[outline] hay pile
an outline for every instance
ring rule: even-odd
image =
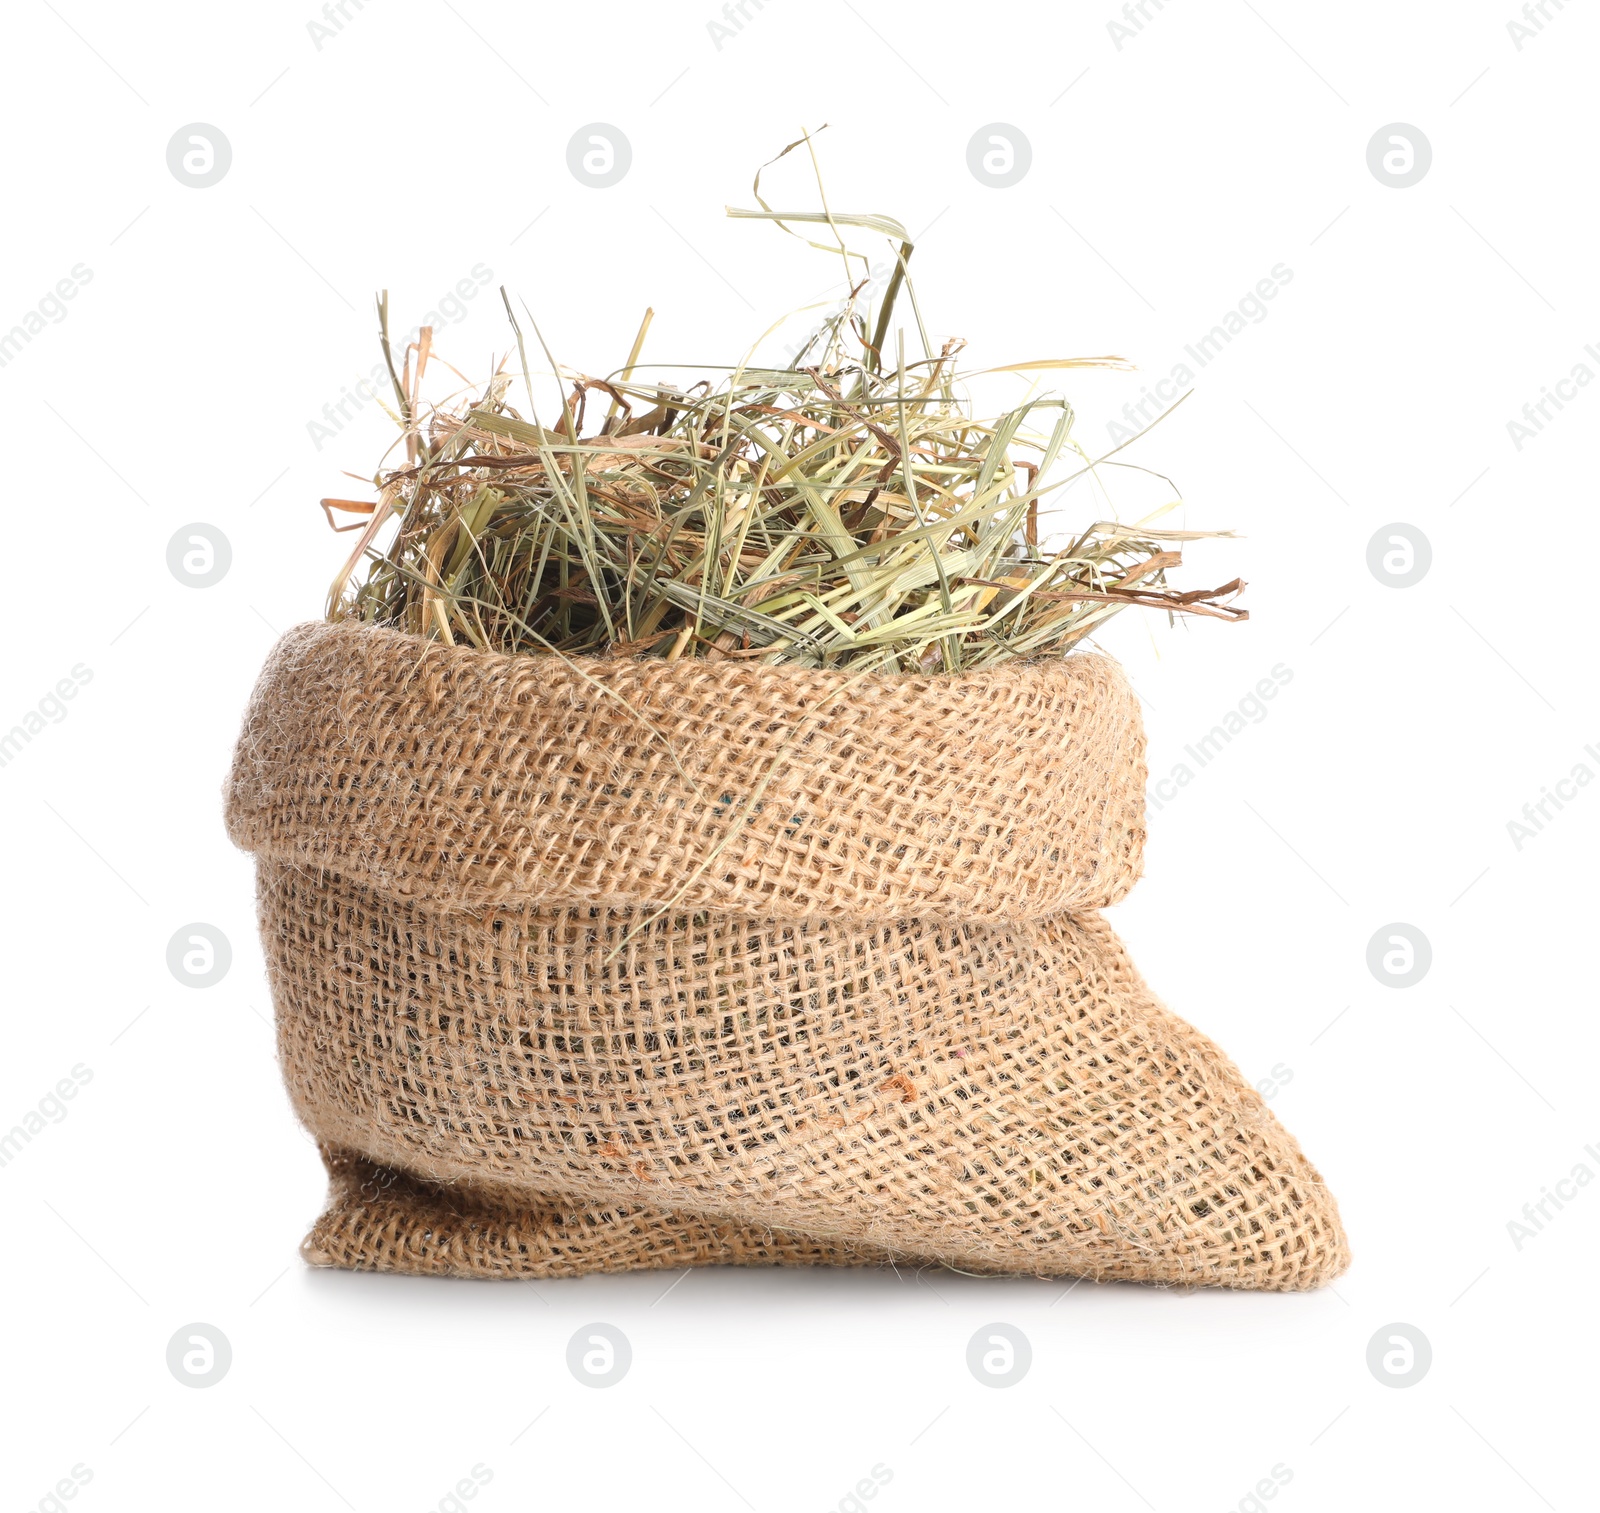
[[[1033,397],[994,418],[978,418],[964,397],[956,340],[933,351],[916,311],[923,356],[910,360],[890,315],[901,290],[916,308],[906,271],[913,244],[902,226],[883,216],[777,212],[764,208],[729,214],[830,227],[851,274],[861,256],[844,248],[842,226],[884,232],[896,246],[893,273],[874,313],[864,275],[786,368],[739,364],[690,383],[638,376],[649,311],[626,363],[603,378],[569,370],[543,352],[561,387],[547,426],[535,412],[526,338],[507,300],[521,373],[502,370],[467,398],[428,407],[421,390],[433,353],[427,328],[396,368],[388,337],[387,296],[379,301],[380,331],[406,457],[376,473],[377,501],[323,500],[324,509],[370,514],[356,549],[331,588],[328,615],[506,652],[749,659],[863,671],[960,671],[1064,652],[1127,605],[1240,621],[1238,579],[1217,589],[1180,591],[1167,584],[1184,541],[1226,533],[1162,529],[1150,523],[1177,505],[1176,498],[1137,524],[1093,520],[1046,550],[1064,492],[1110,462],[1090,457],[1072,438],[1073,408],[1063,397]],[[1128,365],[1116,357],[1020,363],[991,373]],[[516,376],[523,380],[527,413],[511,403]]]

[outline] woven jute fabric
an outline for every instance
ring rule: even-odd
[[[233,839],[260,857],[331,872],[440,907],[472,908],[507,903],[718,910],[760,917],[1027,919],[1112,903],[1129,889],[1142,863],[1144,774],[1138,707],[1115,663],[1092,655],[953,678],[860,675],[743,663],[513,656],[442,647],[384,629],[314,624],[292,630],[272,653],[247,711],[228,803]]]
[[[1144,761],[1137,705],[1114,662],[1089,655],[952,677],[876,676],[724,663],[513,657],[442,646],[368,627],[317,625],[291,631],[270,659],[248,709],[228,797],[230,833],[257,857],[260,912],[286,1078],[297,1113],[322,1145],[333,1177],[330,1206],[305,1244],[314,1262],[426,1273],[534,1276],[719,1262],[844,1264],[901,1258],[975,1270],[1285,1289],[1318,1286],[1347,1264],[1337,1211],[1318,1175],[1225,1056],[1153,998],[1097,910],[1121,897],[1139,873]]]
[[[302,1246],[312,1264],[410,1274],[521,1279],[713,1265],[855,1266],[881,1264],[888,1258],[868,1248],[826,1243],[790,1232],[661,1211],[631,1203],[596,1204],[488,1200],[464,1184],[431,1184],[346,1152],[323,1147],[323,1157],[330,1176],[329,1204]]]

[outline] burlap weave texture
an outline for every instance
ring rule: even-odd
[[[845,1262],[901,1257],[974,1269],[1286,1289],[1318,1285],[1346,1264],[1337,1212],[1318,1175],[1224,1056],[1152,997],[1098,911],[1137,878],[1143,841],[1143,753],[1137,706],[1114,662],[1090,655],[953,677],[878,677],[723,663],[513,657],[438,646],[379,629],[317,625],[291,631],[269,661],[245,719],[229,797],[230,833],[258,858],[261,916],[286,1077],[297,1112],[325,1148],[334,1177],[332,1203],[306,1246],[323,1263],[473,1275],[546,1275],[714,1261]]]

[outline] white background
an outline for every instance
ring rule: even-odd
[[[93,276],[0,370],[8,443],[0,730],[22,720],[79,663],[93,678],[0,772],[8,965],[0,1131],[24,1120],[78,1064],[93,1077],[0,1171],[8,1344],[0,1476],[9,1508],[38,1509],[78,1465],[75,1509],[440,1509],[475,1464],[493,1472],[470,1509],[838,1510],[875,1464],[892,1472],[871,1508],[1243,1509],[1275,1465],[1292,1472],[1272,1508],[1592,1507],[1595,1184],[1516,1247],[1507,1224],[1581,1162],[1599,1174],[1592,882],[1600,786],[1586,788],[1518,850],[1506,826],[1600,744],[1593,647],[1594,388],[1517,449],[1506,426],[1600,342],[1593,221],[1595,14],[1571,5],[1515,45],[1512,2],[1320,7],[1175,0],[1115,46],[1112,4],[964,5],[774,0],[716,46],[704,7],[372,0],[316,46],[311,5],[18,3],[7,13],[9,223],[0,254],[0,332],[82,263]],[[912,267],[932,331],[968,337],[971,364],[1124,352],[1143,373],[1068,375],[1083,445],[1103,452],[1109,422],[1280,262],[1293,280],[1197,379],[1195,395],[1125,456],[1177,478],[1190,525],[1243,533],[1190,551],[1184,586],[1250,579],[1248,625],[1120,620],[1106,636],[1144,696],[1157,777],[1280,662],[1294,675],[1270,708],[1152,819],[1148,877],[1113,918],[1158,993],[1222,1044],[1253,1081],[1291,1070],[1272,1102],[1339,1196],[1357,1260],[1333,1289],[1284,1297],[887,1273],[690,1273],[502,1286],[311,1272],[296,1257],[324,1177],[281,1092],[253,918],[251,866],[223,838],[219,792],[243,700],[277,632],[313,616],[351,539],[328,534],[316,498],[356,494],[390,437],[375,405],[318,450],[307,425],[377,360],[372,292],[386,286],[406,331],[479,263],[494,281],[437,340],[475,378],[507,344],[495,284],[525,299],[561,360],[600,373],[621,363],[646,303],[657,309],[647,356],[725,363],[787,309],[835,295],[835,265],[770,227],[726,221],[761,160],[826,120],[819,145],[834,206],[894,214],[921,236]],[[607,1391],[579,1386],[563,1364],[568,1337],[593,1320],[629,1335],[633,1370]],[[1028,1334],[1032,1371],[1006,1391],[981,1386],[964,1365],[968,1338],[995,1320]],[[194,991],[167,971],[168,938],[196,920],[226,932],[234,964],[219,986]],[[180,1386],[164,1364],[173,1331],[199,1320],[227,1334],[234,1364],[212,1389]],[[234,564],[215,588],[186,587],[165,566],[168,538],[193,521],[224,532]],[[615,188],[585,187],[566,168],[568,138],[594,121],[627,135],[634,162]],[[965,165],[973,132],[998,121],[1030,140],[1033,166],[1014,188],[988,188]],[[1368,1372],[1367,1341],[1392,1322],[1422,1330],[1434,1352],[1426,1378],[1399,1391]],[[1420,127],[1434,155],[1422,182],[1397,190],[1368,171],[1367,142],[1390,122]],[[1403,991],[1374,979],[1366,945],[1391,922],[1426,934],[1432,970]],[[202,190],[168,172],[167,141],[195,121],[229,138],[231,171]],[[1432,570],[1403,590],[1368,571],[1368,540],[1395,521],[1428,537]],[[1083,521],[1150,498],[1132,473],[1079,500]],[[795,157],[770,178],[771,198],[813,202]]]

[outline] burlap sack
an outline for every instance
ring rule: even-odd
[[[434,645],[384,630],[313,624],[289,633],[268,662],[245,719],[229,795],[230,834],[257,857],[261,918],[291,1099],[330,1161],[332,1202],[305,1245],[313,1261],[391,1270],[529,1276],[713,1262],[937,1261],[972,1270],[1290,1289],[1319,1285],[1347,1264],[1336,1208],[1317,1174],[1221,1052],[1154,1001],[1097,909],[1122,897],[1140,868],[1144,769],[1137,706],[1115,663],[1088,655],[955,677],[875,676],[722,663],[512,657]]]

